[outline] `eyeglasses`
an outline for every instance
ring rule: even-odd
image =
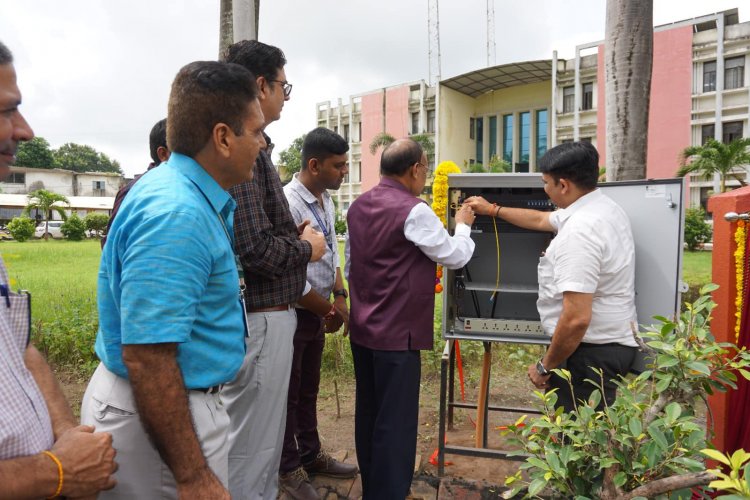
[[[282,84],[282,89],[285,97],[289,97],[291,93],[293,85],[285,81],[277,80],[267,80],[271,82],[276,82]]]
[[[420,162],[417,162],[417,165],[425,168],[425,174],[427,174],[429,170],[429,167],[427,165]]]

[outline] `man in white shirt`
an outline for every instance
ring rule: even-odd
[[[474,218],[473,212],[467,205],[456,212],[456,232],[452,237],[426,203],[417,197],[423,190],[427,175],[427,159],[419,144],[410,139],[401,139],[383,150],[380,167],[382,176],[379,184],[358,198],[351,206],[347,214],[349,233],[348,275],[351,295],[350,332],[356,382],[355,435],[357,457],[362,479],[363,497],[371,499],[406,498],[411,483],[415,458],[419,406],[420,350],[432,349],[435,272],[437,263],[452,269],[463,267],[472,256],[474,244],[469,234]]]
[[[548,151],[538,162],[546,194],[561,209],[549,212],[492,205],[479,196],[465,200],[477,213],[498,217],[523,228],[557,233],[538,264],[539,296],[537,304],[544,331],[552,336],[551,345],[541,360],[528,368],[528,377],[537,388],[549,390],[557,389],[558,405],[572,412],[578,400],[587,400],[596,387],[585,380],[590,379],[603,387],[603,398],[609,404],[615,399],[616,386],[613,381],[628,373],[636,357],[637,348],[630,325],[637,324],[634,285],[635,258],[633,237],[628,217],[621,207],[597,189],[599,154],[589,142],[564,143]],[[549,371],[555,368],[565,368],[571,372],[574,400],[567,381]],[[593,369],[602,370],[601,378]]]

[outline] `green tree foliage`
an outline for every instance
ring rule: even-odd
[[[381,147],[386,147],[397,140],[392,135],[385,132],[381,132],[374,137],[369,146],[369,151],[374,156]]]
[[[51,211],[55,209],[64,221],[68,217],[62,204],[69,205],[69,200],[65,196],[42,189],[31,192],[28,195],[29,202],[23,211],[23,215],[28,216],[31,210],[38,209],[43,215],[43,219],[45,223],[45,240],[47,239],[48,229],[48,222],[50,219]]]
[[[106,228],[110,218],[107,214],[97,213],[89,213],[83,219],[86,230],[90,232],[95,234],[98,238],[102,237]]]
[[[703,146],[691,146],[684,149],[681,154],[681,165],[676,174],[681,177],[691,173],[696,173],[705,179],[711,179],[717,172],[720,177],[720,192],[726,192],[726,180],[731,176],[738,181],[741,186],[745,186],[744,173],[734,172],[736,168],[750,164],[750,138],[737,138],[729,144],[725,144],[714,139],[708,139]]]
[[[519,472],[505,481],[517,492],[527,487],[527,497],[535,497],[547,488],[563,498],[604,499],[662,498],[661,494],[671,491],[674,498],[691,498],[690,487],[706,485],[717,477],[706,470],[700,450],[707,448],[706,431],[697,414],[698,402],[709,394],[735,389],[738,375],[750,380],[750,352],[730,343],[717,343],[709,331],[710,313],[716,305],[710,295],[717,285],[707,285],[701,289],[699,298],[691,304],[674,320],[663,317],[654,317],[660,324],[651,327],[637,339],[653,361],[648,370],[635,377],[618,381],[618,398],[602,410],[596,410],[601,398],[600,390],[594,391],[588,401],[579,401],[575,410],[569,414],[553,406],[557,399],[555,391],[535,393],[542,403],[542,416],[523,425],[525,416],[507,429],[512,441],[522,449],[516,453],[529,455]],[[556,373],[570,381],[570,372],[557,369]],[[600,380],[593,380],[594,385],[602,386]],[[526,471],[528,482],[521,474]]]
[[[23,242],[29,239],[34,235],[35,229],[35,221],[24,216],[14,218],[7,224],[7,228],[11,235],[16,241]]]
[[[430,134],[417,134],[410,137],[410,138],[419,144],[428,158],[432,157],[434,153],[435,147],[432,135]]]
[[[496,155],[493,155],[490,160],[489,164],[485,166],[485,165],[477,163],[471,164],[467,166],[465,164],[465,169],[467,173],[506,173],[511,172],[512,168],[509,163]]]
[[[66,239],[73,241],[80,241],[84,239],[86,235],[86,227],[83,220],[74,212],[61,226],[60,231]]]
[[[53,156],[53,152],[48,141],[42,137],[37,136],[29,141],[21,142],[18,148],[15,165],[17,166],[50,169],[55,168],[55,164]]]
[[[306,134],[303,134],[292,141],[289,147],[279,153],[279,160],[281,165],[283,165],[287,178],[290,179],[293,175],[301,170],[302,162],[302,148]]]
[[[123,173],[119,163],[115,160],[110,159],[106,154],[99,152],[91,146],[72,143],[66,143],[59,148],[53,151],[55,165],[60,168],[77,172],[104,172]]]
[[[693,251],[698,249],[701,244],[711,240],[712,236],[712,226],[706,222],[704,210],[700,207],[696,208],[688,208],[685,213],[684,241],[687,245],[689,250]]]

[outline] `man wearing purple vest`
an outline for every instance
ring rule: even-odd
[[[418,197],[425,185],[428,170],[426,157],[419,144],[409,138],[394,142],[383,151],[381,161],[381,181],[376,187],[359,197],[351,206],[347,215],[349,231],[347,263],[351,302],[350,331],[356,381],[355,438],[358,463],[361,471],[364,500],[405,498],[409,491],[415,462],[421,365],[419,350],[433,349],[433,318],[436,263],[454,269],[465,266],[475,249],[469,233],[475,215],[469,206],[462,207],[456,214],[456,233],[452,238],[427,204]]]

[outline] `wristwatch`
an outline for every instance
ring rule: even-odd
[[[536,365],[536,369],[539,375],[542,376],[547,376],[551,374],[551,372],[544,367],[543,363],[541,358],[537,363]]]
[[[349,296],[347,290],[344,288],[340,289],[333,292],[333,296],[336,297],[340,296],[346,298],[350,297]]]

